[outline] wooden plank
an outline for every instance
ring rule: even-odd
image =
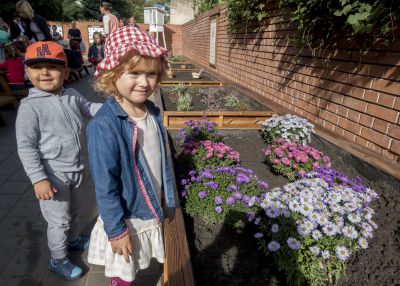
[[[164,286],[195,286],[194,277],[190,257],[189,247],[188,246],[182,210],[179,205],[176,182],[175,173],[172,172],[175,190],[175,196],[177,203],[177,207],[173,209],[169,208],[165,208],[164,212],[165,216],[164,227],[164,236],[166,260],[164,264]],[[166,141],[167,159],[171,167],[173,166],[171,152],[168,139]],[[164,138],[168,138],[167,133]]]
[[[217,81],[194,81],[188,80],[184,81],[174,80],[165,80],[167,81],[162,81],[160,84],[160,86],[174,86],[180,84],[182,84],[192,86],[221,86],[225,85],[221,82]]]
[[[208,112],[204,111],[182,112],[164,111],[163,115],[164,119],[163,125],[167,128],[172,130],[181,128],[185,126],[185,122],[192,120],[204,120],[203,116],[207,116],[210,121],[216,122],[221,129],[260,129],[262,122],[269,118],[276,115],[275,113],[268,111],[269,112],[257,111],[234,111]]]

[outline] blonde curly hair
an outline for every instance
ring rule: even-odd
[[[103,70],[100,72],[96,80],[95,87],[97,91],[105,93],[114,97],[120,97],[119,93],[116,86],[116,82],[122,75],[125,71],[132,72],[156,72],[158,76],[158,84],[161,80],[161,78],[165,71],[165,68],[161,58],[156,58],[145,56],[143,56],[136,51],[132,50],[123,56],[119,59],[119,65],[109,71]]]

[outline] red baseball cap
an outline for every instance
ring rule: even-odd
[[[66,65],[67,61],[67,58],[65,54],[62,46],[57,43],[50,41],[39,41],[27,47],[27,49],[23,63],[27,65],[33,64],[39,62],[49,62],[62,64]]]

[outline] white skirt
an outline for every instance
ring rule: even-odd
[[[130,234],[133,250],[129,263],[126,262],[123,255],[114,254],[112,250],[111,244],[104,230],[104,225],[102,220],[99,216],[95,225],[91,233],[88,255],[88,263],[105,266],[105,277],[118,277],[123,280],[128,281],[134,281],[137,272],[141,269],[145,269],[149,267],[151,258],[155,258],[160,263],[164,263],[165,259],[161,225],[159,225],[155,219],[148,220],[132,219],[125,220],[127,226]]]

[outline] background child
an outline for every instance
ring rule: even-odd
[[[8,84],[12,90],[17,90],[26,88],[25,81],[25,71],[23,62],[23,58],[26,51],[25,45],[21,42],[16,41],[6,46],[5,51],[6,56],[6,60],[2,63],[0,63],[0,69],[6,70],[7,74],[6,73]]]
[[[98,32],[94,32],[93,35],[93,43],[89,49],[88,56],[88,60],[96,67],[99,62],[104,58],[104,45],[102,42],[101,34]]]
[[[64,79],[68,76],[68,69],[66,65],[66,57],[61,46],[54,42],[49,41],[45,42],[37,42],[28,47],[24,62],[27,66],[27,73],[34,87],[30,89],[28,97],[22,100],[18,112],[16,123],[16,133],[18,149],[18,154],[26,172],[32,183],[43,215],[48,224],[47,235],[51,258],[49,264],[49,269],[67,280],[73,280],[79,278],[82,274],[82,270],[67,258],[67,250],[83,250],[88,247],[88,241],[78,235],[78,203],[82,193],[83,167],[80,138],[83,125],[83,117],[92,117],[101,105],[86,101],[76,90],[63,88]]]
[[[155,258],[160,263],[164,263],[164,253],[161,224],[163,220],[162,201],[162,193],[168,207],[174,207],[175,203],[172,176],[167,162],[162,121],[160,111],[148,98],[159,84],[167,53],[165,49],[155,44],[154,40],[138,29],[128,25],[110,34],[105,43],[105,59],[98,65],[95,73],[98,88],[111,95],[87,127],[90,166],[95,185],[96,195],[100,216],[92,232],[88,258],[89,263],[105,266],[105,276],[112,277],[110,286],[135,285],[134,280],[138,271],[149,267],[151,258]],[[161,266],[157,275],[161,275]]]

